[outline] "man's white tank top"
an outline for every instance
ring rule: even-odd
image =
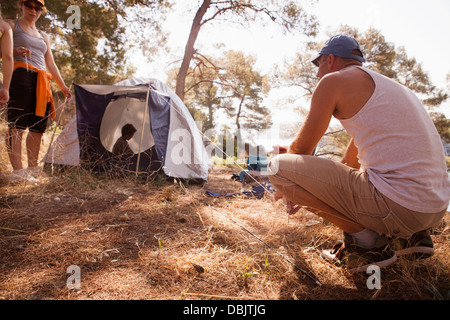
[[[435,126],[424,107],[418,98],[411,90],[376,72],[362,67],[358,67],[371,76],[375,84],[375,89],[372,96],[366,104],[356,115],[351,118],[339,121],[353,138],[359,152],[358,156],[361,166],[361,170],[367,171],[370,180],[381,193],[403,207],[414,211],[426,213],[436,213],[448,208],[450,196],[450,183],[445,160],[443,145]]]

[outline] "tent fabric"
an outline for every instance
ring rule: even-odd
[[[65,127],[56,140],[50,147],[46,155],[43,160],[45,162],[54,164],[58,165],[79,166],[80,162],[79,153],[80,155],[79,143],[77,131],[77,120],[74,116]]]
[[[153,149],[161,163],[165,174],[169,176],[187,179],[198,178],[207,181],[210,164],[201,134],[198,129],[197,125],[186,107],[179,97],[169,88],[159,80],[131,78],[114,85],[75,85],[76,107],[76,116],[66,127],[50,148],[42,162],[64,165],[79,165],[88,161],[95,162],[95,168],[104,170],[114,166],[113,156],[111,152],[112,145],[121,134],[121,126],[127,122],[131,122],[138,131],[133,138],[129,141],[130,147],[136,154],[129,160],[133,164],[139,163],[139,170],[146,170],[146,166],[151,160]]]
[[[169,136],[170,122],[170,97],[160,95],[153,91],[150,91],[149,98],[149,104],[153,106],[150,110],[151,126],[154,133],[154,144],[158,157],[163,162],[166,158],[167,141]]]
[[[210,162],[200,133],[198,127],[184,103],[172,90],[160,81],[153,79],[149,81],[141,78],[133,78],[119,83],[119,85],[129,86],[149,82],[156,92],[167,95],[171,100],[170,127],[171,136],[168,141],[165,163],[165,171],[168,176],[186,176],[190,178],[197,178],[191,174],[201,171],[206,178],[210,167]]]

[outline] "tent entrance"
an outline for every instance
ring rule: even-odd
[[[148,150],[154,146],[154,139],[151,130],[151,123],[150,114],[145,107],[146,99],[146,94],[139,96],[127,95],[115,96],[107,106],[100,125],[100,140],[104,148],[110,152],[112,152],[114,145],[122,135],[122,129],[125,125],[130,124],[137,130],[133,136],[127,143],[134,154],[138,154],[140,149],[141,153]],[[145,122],[143,125],[144,113],[147,111],[145,118]],[[141,141],[142,136],[142,145],[140,145]]]

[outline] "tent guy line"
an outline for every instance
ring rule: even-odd
[[[93,138],[99,153],[93,153],[93,157],[102,157],[110,146],[102,140],[102,130],[107,132],[107,138],[111,138],[111,129],[117,131],[123,121],[132,119],[130,118],[121,120],[122,114],[116,117],[118,111],[125,112],[125,116],[129,117],[139,111],[142,106],[139,102],[139,97],[134,97],[145,87],[145,91],[141,95],[145,93],[144,120],[140,119],[145,125],[148,109],[149,113],[149,130],[153,130],[156,135],[151,134],[151,142],[145,149],[152,144],[156,147],[161,147],[156,144],[156,139],[163,141],[165,145],[161,155],[161,160],[165,162],[169,159],[171,168],[167,168],[167,163],[163,163],[166,174],[176,178],[177,174],[173,175],[172,169],[182,176],[181,178],[195,174],[199,177],[207,177],[206,166],[209,170],[209,165],[203,164],[200,171],[196,172],[191,170],[186,172],[180,171],[174,160],[166,156],[165,152],[172,152],[175,146],[172,140],[168,138],[172,125],[176,127],[182,127],[182,122],[189,126],[189,132],[192,136],[191,140],[198,138],[192,142],[199,148],[190,152],[197,152],[196,156],[204,160],[205,151],[202,137],[206,137],[214,146],[235,163],[238,167],[242,168],[235,160],[200,131],[184,104],[170,89],[159,81],[153,79],[149,81],[140,81],[136,79],[130,79],[114,86],[87,85],[83,86],[75,85],[77,112],[76,122],[80,121],[81,129],[88,128],[87,124],[92,115],[96,115],[96,132]],[[321,287],[320,282],[255,234],[238,222],[210,205],[206,204],[211,209],[221,214],[262,243],[275,252],[290,264]],[[76,121],[72,120],[70,128],[79,134],[80,128],[74,129]],[[142,149],[143,136],[140,132],[139,153]],[[63,136],[64,130],[52,145],[58,144],[58,139]],[[76,135],[74,140],[79,147],[80,141]],[[176,114],[168,114],[169,110],[175,110]],[[167,128],[159,133],[158,128]],[[52,153],[49,147],[47,155]],[[115,123],[108,123],[111,119]],[[53,164],[53,160],[46,158]],[[170,120],[174,119],[175,123]]]
[[[223,213],[214,207],[207,203],[201,200],[198,200],[203,203],[207,206],[212,210],[222,215],[245,231],[267,247],[272,250],[286,261],[293,266],[303,274],[313,281],[319,286],[322,286],[321,282],[320,282],[316,279],[313,277],[307,272],[301,268],[291,260],[284,255],[279,252],[273,247],[263,240],[258,236],[246,228],[241,224],[234,219],[228,216],[227,214]]]
[[[213,211],[217,212],[225,217],[245,231],[267,247],[272,250],[290,264],[310,279],[319,286],[322,286],[322,283],[313,277],[307,272],[301,268],[291,260],[279,252],[274,248],[255,234],[246,228],[241,224],[227,215],[219,211],[219,210],[202,200],[196,199],[207,206]],[[213,144],[215,148],[219,149],[225,156],[233,161],[240,169],[244,170],[244,168],[240,166],[234,158],[229,155],[210,139],[205,135],[209,142]],[[263,188],[270,193],[269,189],[262,183]],[[256,178],[250,175],[251,179],[257,182]],[[203,135],[203,133],[198,129],[199,133]],[[186,192],[188,192],[186,188],[184,188]],[[196,196],[192,195],[194,198]]]
[[[113,86],[91,85],[75,85],[77,115],[50,146],[44,161],[54,164],[55,150],[51,150],[53,145],[58,146],[58,139],[69,140],[68,146],[76,144],[77,148],[73,150],[62,150],[63,159],[65,162],[67,154],[78,153],[78,166],[80,159],[80,141],[78,137],[79,132],[84,130],[88,138],[90,133],[87,129],[96,126],[93,137],[96,150],[93,154],[103,163],[102,155],[110,153],[112,133],[116,132],[124,123],[134,119],[131,115],[135,115],[142,107],[139,96],[145,95],[144,116],[141,120],[144,127],[146,123],[147,111],[150,119],[148,124],[150,136],[146,141],[147,145],[143,148],[143,128],[141,127],[139,143],[139,156],[141,151],[153,146],[159,148],[159,157],[162,162],[164,172],[169,176],[184,178],[193,176],[206,179],[210,165],[204,163],[194,169],[192,165],[186,164],[186,169],[180,169],[175,160],[165,155],[176,147],[169,137],[172,126],[182,128],[184,124],[192,136],[191,139],[194,144],[194,150],[191,150],[191,154],[204,160],[207,155],[204,145],[204,137],[239,167],[243,169],[235,160],[210,139],[200,131],[181,99],[165,85],[156,79],[152,79],[144,81],[140,79],[129,79]],[[290,264],[321,287],[322,284],[293,262],[234,219],[224,214],[209,204],[205,204],[211,209],[221,214],[262,243],[275,252]],[[74,159],[69,159],[69,165],[76,165],[77,161],[73,162]],[[157,139],[164,144],[163,149],[156,143]],[[92,117],[96,118],[93,123],[88,123]],[[135,168],[139,168],[140,158]],[[65,100],[59,108],[63,107],[66,102]],[[105,133],[107,138],[111,141],[105,141]],[[257,182],[256,177],[250,177]],[[171,110],[177,114],[170,114]],[[81,125],[77,131],[77,124]],[[72,131],[76,135],[71,137]],[[262,186],[268,191],[268,187]],[[165,161],[170,160],[169,164]],[[155,135],[150,130],[154,131]]]
[[[238,163],[236,159],[235,161],[233,157],[227,154],[225,150],[222,149],[213,141],[199,129],[197,127],[197,129],[199,133],[202,137],[207,139],[207,141],[213,145],[215,149],[217,149],[222,153],[236,165],[242,172],[246,169]],[[255,182],[259,184],[258,180],[249,172],[248,171],[247,176],[248,176]],[[267,186],[263,184],[260,185],[265,189],[263,190],[267,191],[268,193],[272,193],[271,192]],[[179,116],[183,116],[178,110],[175,111],[181,115]]]

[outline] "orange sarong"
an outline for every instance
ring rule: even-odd
[[[33,66],[22,61],[14,61],[14,71],[18,68],[22,68],[29,69],[33,71],[38,73],[36,92],[36,110],[35,115],[41,117],[45,117],[48,102],[51,106],[49,115],[51,119],[55,119],[55,107],[52,93],[50,87],[50,82],[53,78],[51,74],[44,69],[39,69]]]

